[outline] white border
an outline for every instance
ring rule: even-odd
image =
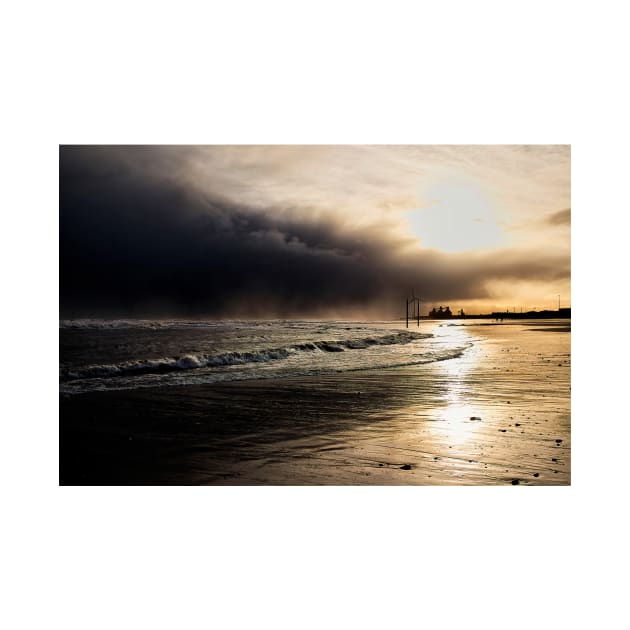
[[[4,511],[5,627],[122,628],[223,627],[395,627],[411,624],[439,627],[522,628],[583,625],[619,626],[622,581],[614,577],[628,559],[623,487],[627,423],[625,370],[619,370],[614,357],[625,357],[624,298],[617,270],[624,269],[625,232],[616,219],[626,205],[628,96],[622,91],[629,53],[621,3],[529,2],[391,2],[245,2],[215,3],[118,2],[89,6],[81,2],[31,3],[5,9],[2,50],[6,62],[3,233],[5,350],[3,382],[8,383],[2,470],[7,490]],[[402,488],[264,489],[59,488],[57,484],[58,250],[56,201],[58,143],[540,143],[573,144],[573,301],[574,317],[573,487],[567,488]]]

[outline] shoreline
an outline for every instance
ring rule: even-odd
[[[60,485],[201,485],[513,485],[570,485],[570,334],[549,330],[547,334],[501,326],[484,329],[484,336],[460,357],[423,365],[305,377],[230,382],[127,391],[98,392],[60,398]]]

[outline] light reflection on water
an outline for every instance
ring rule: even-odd
[[[473,438],[481,425],[480,421],[471,418],[479,418],[481,413],[479,409],[469,403],[469,394],[465,384],[468,376],[476,366],[478,355],[475,348],[471,348],[460,358],[443,361],[436,365],[437,378],[442,380],[445,387],[443,396],[444,406],[436,410],[441,421],[429,423],[431,431],[438,437],[446,440],[448,444],[461,446]],[[462,327],[443,326],[436,331],[446,344],[466,345],[471,339],[471,334]]]
[[[324,483],[347,483],[445,485],[570,485],[570,337],[563,331],[530,330],[528,323],[508,326],[469,323],[458,325],[425,323],[423,332],[433,333],[432,343],[437,347],[468,347],[461,356],[420,366],[409,366],[361,376],[360,389],[365,393],[373,389],[391,394],[371,415],[374,421],[340,431],[333,440],[329,434],[323,450],[304,459],[312,477]],[[291,468],[293,482],[297,471]]]

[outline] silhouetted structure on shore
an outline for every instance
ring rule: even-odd
[[[493,319],[497,320],[510,319],[571,319],[571,307],[555,310],[550,310],[519,312],[506,310],[502,312],[494,312],[487,314],[465,314],[462,308],[457,314],[453,314],[447,305],[446,309],[440,306],[436,311],[435,307],[426,318],[431,319],[449,319],[453,318],[462,319]]]
[[[494,312],[489,315],[476,315],[473,317],[482,318],[505,319],[554,319],[558,318],[569,319],[571,318],[571,307],[557,310],[529,311],[527,312]]]
[[[571,319],[571,307],[557,310],[529,311],[525,312],[512,312],[508,311],[498,312],[493,312],[489,314],[465,314],[455,315],[454,318],[479,319],[493,319],[497,320],[510,319]]]
[[[420,305],[422,300],[415,296],[414,290],[412,290],[412,297],[406,299],[406,326],[408,329],[409,321],[409,305],[412,304],[413,306],[413,312],[412,319],[417,319],[417,326],[419,326],[421,316],[420,313]]]
[[[483,314],[465,314],[462,308],[455,314],[451,311],[449,306],[445,307],[441,305],[437,308],[433,307],[431,311],[426,315],[420,315],[420,309],[421,299],[415,296],[415,294],[412,290],[411,298],[406,298],[406,314],[405,316],[407,328],[410,320],[409,306],[412,305],[412,311],[411,320],[416,319],[418,327],[420,320],[435,319],[494,319],[500,321],[504,319],[571,319],[571,307],[550,310],[518,312],[508,310],[501,312],[495,312]]]
[[[449,319],[453,317],[453,314],[448,306],[444,307],[440,306],[439,309],[433,308],[429,315],[429,318],[434,319]]]

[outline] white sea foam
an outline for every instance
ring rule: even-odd
[[[427,333],[401,328],[400,323],[267,321],[263,322],[204,322],[121,320],[75,320],[60,329],[60,392],[70,394],[102,390],[116,390],[210,383],[226,381],[293,377],[418,365],[459,357],[473,341],[471,334],[461,329],[441,329],[427,324]]]
[[[72,380],[158,373],[222,366],[231,366],[280,360],[299,353],[322,352],[333,353],[364,349],[374,346],[381,346],[403,344],[431,336],[418,333],[403,331],[375,337],[355,338],[344,340],[316,340],[282,348],[262,349],[245,352],[230,352],[214,355],[204,355],[188,354],[178,357],[166,357],[127,361],[114,364],[101,364],[89,365],[78,368],[62,369],[60,374],[61,380]]]

